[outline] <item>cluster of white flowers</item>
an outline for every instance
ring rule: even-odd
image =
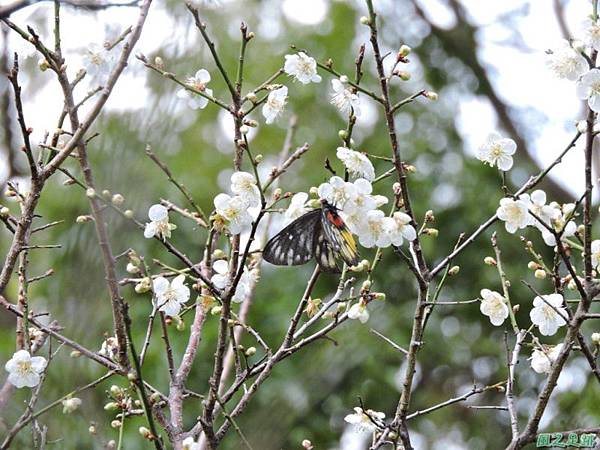
[[[31,356],[27,350],[18,350],[13,356],[5,365],[5,370],[9,373],[8,378],[8,382],[18,388],[28,387],[32,388],[38,385],[41,380],[41,375],[44,371],[47,365],[47,361],[44,357],[38,356]]]
[[[540,349],[534,349],[532,353],[531,360],[531,366],[534,371],[538,373],[550,373],[552,364],[555,362],[561,350],[562,350],[563,344],[562,343],[555,346],[544,346]]]
[[[241,303],[251,294],[251,290],[253,285],[256,280],[257,274],[256,270],[249,270],[245,266],[237,286],[234,294],[232,297],[232,301],[236,303]],[[216,260],[213,265],[213,269],[216,274],[212,276],[211,281],[218,289],[225,289],[230,285],[229,281],[230,277],[229,263],[225,260]]]
[[[229,232],[233,235],[240,234],[253,220],[248,208],[260,206],[261,201],[260,192],[258,187],[256,178],[250,173],[238,171],[232,174],[230,188],[234,196],[223,193],[218,194],[214,200],[214,204],[216,212],[215,222],[221,223],[229,228]]]
[[[170,282],[165,278],[161,276],[158,277],[153,280],[153,287],[154,297],[153,299],[154,305],[159,311],[164,312],[165,315],[173,317],[178,315],[181,309],[182,305],[186,303],[190,297],[190,289],[184,284],[185,280],[185,275],[179,275]]]
[[[326,183],[321,184],[318,188],[319,197],[326,200],[340,209],[340,214],[351,231],[358,236],[361,245],[368,248],[377,247],[384,248],[392,245],[401,246],[404,240],[413,241],[416,237],[416,231],[410,223],[410,217],[402,212],[395,212],[392,217],[387,217],[383,212],[377,208],[387,203],[388,199],[384,196],[372,195],[372,184],[367,180],[361,177],[353,182],[345,181],[340,176],[334,176]]]
[[[498,218],[505,222],[505,228],[510,233],[515,233],[518,229],[522,229],[528,226],[533,226],[539,230],[545,243],[549,246],[557,246],[555,237],[549,228],[560,234],[562,239],[566,239],[573,236],[576,232],[577,226],[574,220],[572,220],[575,208],[575,204],[571,203],[560,205],[556,202],[546,203],[546,193],[541,190],[536,190],[531,195],[527,194],[521,194],[516,200],[511,198],[504,198],[500,200],[500,205],[497,211]]]
[[[360,104],[360,100],[357,93],[356,94],[349,88],[345,85],[349,82],[347,76],[341,76],[340,78],[331,80],[332,88],[333,91],[331,95],[331,103],[338,108],[339,111],[347,115],[352,111],[355,116],[359,117],[361,113]]]
[[[186,81],[187,85],[196,90],[205,93],[208,97],[213,97],[213,91],[205,86],[211,79],[210,73],[204,69],[199,69],[193,77],[189,77]],[[177,97],[186,101],[188,106],[192,109],[196,110],[199,109],[204,109],[207,105],[209,100],[205,97],[184,88],[177,91]]]
[[[345,416],[344,420],[348,423],[355,426],[358,432],[375,432],[378,428],[376,424],[378,422],[383,422],[386,413],[374,411],[369,409],[365,412],[361,407],[355,407],[354,409],[355,413]]]
[[[509,315],[509,310],[506,299],[499,293],[488,289],[482,289],[480,293],[482,300],[480,306],[481,313],[489,317],[491,323],[495,326],[500,326]]]
[[[590,69],[588,62],[582,54],[586,46],[597,51],[600,47],[600,26],[596,20],[589,19],[585,23],[581,35],[582,41],[576,40],[571,43],[565,40],[559,48],[553,51],[548,52],[547,64],[550,68],[559,78],[563,78],[572,81],[576,81],[576,90],[578,97],[582,100],[587,100],[589,107],[595,112],[600,112],[600,70],[593,68]]]
[[[156,204],[149,207],[148,215],[150,222],[146,224],[144,231],[144,238],[150,238],[157,237],[164,240],[171,237],[171,231],[176,229],[176,225],[169,223],[168,209],[162,205]]]
[[[479,147],[477,155],[478,159],[491,166],[497,166],[499,170],[504,171],[510,170],[513,164],[513,160],[512,156],[515,152],[517,147],[515,142],[511,139],[502,137],[496,133],[490,133],[484,143]]]

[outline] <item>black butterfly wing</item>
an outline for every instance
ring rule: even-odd
[[[314,241],[314,252],[315,258],[321,269],[327,272],[342,272],[337,261],[336,254],[329,241],[323,229],[322,223],[319,222],[316,227]]]
[[[321,209],[315,209],[298,218],[269,240],[263,251],[263,259],[275,265],[301,265],[307,263],[314,255],[315,226],[320,228],[321,213]]]

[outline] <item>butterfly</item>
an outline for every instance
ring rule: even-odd
[[[356,241],[340,216],[336,207],[325,200],[321,200],[322,207],[311,211],[298,218],[269,240],[263,251],[263,259],[275,265],[301,265],[306,263],[314,257],[321,268],[326,271],[333,272],[340,272],[338,263],[340,259],[350,266],[358,265],[359,257]]]

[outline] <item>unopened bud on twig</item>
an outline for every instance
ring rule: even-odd
[[[540,279],[545,279],[547,275],[546,271],[543,269],[536,269],[534,273],[535,278]]]
[[[108,189],[104,189],[103,191],[102,189],[102,196],[107,199],[109,199],[111,197],[111,193]]]
[[[133,219],[134,215],[133,211],[128,209],[124,212],[124,216],[129,219]]]
[[[423,230],[423,234],[434,237],[437,237],[439,233],[439,230],[435,228],[426,228]]]
[[[76,223],[86,223],[92,221],[93,219],[91,216],[87,215],[81,215],[76,218]]]
[[[118,409],[119,407],[117,403],[115,402],[110,402],[104,405],[104,410],[108,411],[112,411]]]
[[[364,16],[363,16],[361,17],[360,18],[360,23],[364,25],[369,25],[370,23],[370,19],[368,17]]]
[[[88,188],[86,191],[86,195],[88,198],[92,198],[96,196],[96,191],[92,188]]]
[[[399,59],[404,58],[409,55],[412,50],[408,45],[403,44],[400,48],[398,52],[398,57]]]
[[[348,136],[348,134],[346,130],[339,130],[338,133],[339,138],[345,140]]]
[[[250,347],[245,351],[245,355],[248,357],[252,356],[256,354],[256,348],[254,347]]]
[[[496,260],[492,257],[491,256],[487,256],[484,259],[484,263],[487,265],[494,266],[498,265],[497,264]]]
[[[430,91],[426,91],[423,95],[427,98],[432,101],[437,101],[438,99],[438,95],[436,92]]]
[[[600,346],[600,333],[596,332],[594,332],[593,334],[592,332],[591,338],[592,342],[597,346]]]
[[[407,71],[395,70],[394,73],[396,75],[401,79],[404,81],[406,81],[410,80],[411,76],[411,74]]]
[[[460,266],[456,265],[452,267],[451,267],[448,272],[448,275],[453,276],[458,274],[460,270]]]
[[[146,439],[151,440],[153,439],[153,436],[149,429],[143,426],[139,427],[138,431],[141,436]]]
[[[370,289],[372,284],[370,280],[365,280],[362,284],[361,288],[361,292],[368,292]]]
[[[118,193],[113,195],[111,200],[113,204],[113,205],[118,206],[122,205],[124,202],[124,198],[120,193],[119,195]]]
[[[242,135],[246,135],[250,130],[250,128],[246,125],[242,125],[240,128],[240,132]]]
[[[302,447],[307,450],[312,450],[314,447],[311,441],[307,439],[304,439],[302,442]]]
[[[222,307],[219,305],[212,307],[210,311],[211,315],[215,316],[216,315],[220,315],[222,310]]]
[[[122,424],[121,421],[117,420],[113,420],[111,423],[111,427],[114,428],[120,428]]]
[[[0,210],[0,217],[5,218],[6,218],[9,216],[10,212],[9,208],[7,207],[1,207]]]

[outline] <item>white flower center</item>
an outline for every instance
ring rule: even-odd
[[[497,143],[493,145],[491,151],[492,156],[493,156],[496,158],[500,157],[504,153],[502,147],[498,144]]]
[[[30,360],[25,360],[27,361],[19,361],[17,364],[17,372],[20,376],[24,376],[31,372],[32,372],[32,365]]]
[[[523,216],[523,211],[519,208],[517,204],[511,204],[506,207],[507,216],[508,216],[510,221],[519,222],[522,220]]]
[[[91,52],[93,53],[90,53],[90,62],[95,65],[100,66],[104,61],[100,53],[95,52]]]

